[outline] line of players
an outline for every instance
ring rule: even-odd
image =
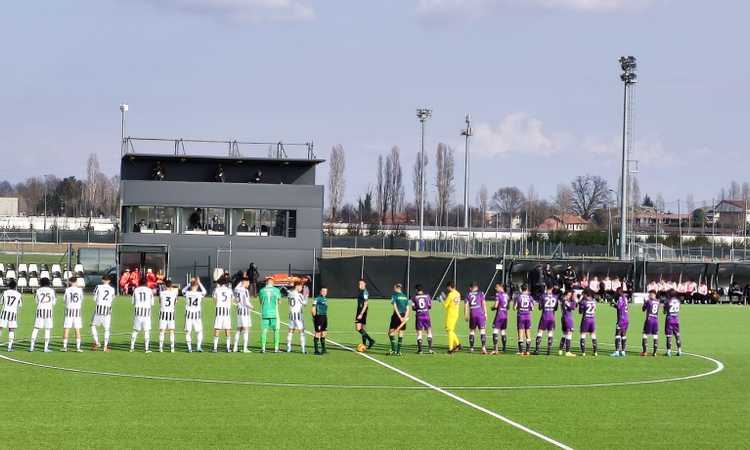
[[[585,289],[579,296],[572,290],[561,292],[555,287],[548,285],[544,293],[536,298],[531,294],[527,285],[522,285],[520,291],[511,301],[503,284],[497,283],[494,287],[494,302],[490,308],[496,312],[492,323],[493,355],[507,351],[507,328],[510,307],[516,311],[518,339],[517,354],[527,356],[531,354],[532,314],[535,305],[541,311],[533,353],[539,356],[545,332],[547,336],[546,355],[552,354],[557,310],[561,310],[560,322],[562,333],[557,354],[572,357],[576,356],[571,350],[574,327],[574,315],[576,311],[581,315],[580,328],[580,355],[586,356],[586,340],[590,338],[593,356],[597,356],[596,313],[598,304],[591,289]],[[416,294],[409,301],[402,291],[402,284],[396,284],[391,299],[393,311],[389,327],[390,348],[389,355],[400,355],[405,327],[410,318],[410,311],[414,311],[418,353],[423,353],[423,334],[426,333],[428,342],[427,353],[433,353],[430,311],[432,307],[432,297],[425,293],[421,284],[415,287]],[[643,328],[641,356],[647,356],[648,337],[652,339],[653,351],[649,354],[656,357],[658,348],[659,312],[662,308],[665,316],[666,356],[672,356],[672,338],[676,339],[676,356],[682,355],[679,317],[681,304],[677,291],[670,291],[663,304],[657,297],[656,291],[652,290],[642,306],[645,316]],[[487,354],[487,304],[489,300],[479,288],[478,283],[473,283],[463,300],[463,315],[469,326],[469,352],[474,352],[476,335],[479,334],[482,354]],[[448,352],[452,354],[463,349],[455,332],[462,297],[451,282],[446,286],[448,293],[442,300],[445,311],[445,328],[448,335]],[[610,356],[619,357],[626,356],[630,301],[621,288],[616,291],[617,299],[609,303],[616,309],[617,317],[615,327],[615,350]],[[365,330],[368,295],[364,280],[360,280],[357,310],[355,321],[357,330],[362,336],[362,344],[371,347],[374,343]]]
[[[219,336],[223,332],[226,337],[226,352],[239,352],[239,338],[242,337],[242,352],[248,353],[249,331],[252,325],[251,314],[253,307],[249,291],[249,278],[243,278],[233,289],[229,278],[226,274],[219,279],[212,296],[215,309],[213,332],[213,353],[218,351]],[[112,304],[116,294],[109,277],[105,275],[93,294],[95,306],[91,322],[91,331],[94,351],[101,349],[106,352],[110,351]],[[203,352],[203,329],[202,302],[208,293],[198,278],[193,278],[190,285],[185,287],[182,292],[185,298],[185,334],[188,353],[193,351],[192,336],[196,337],[195,351]],[[265,287],[259,291],[261,326],[260,346],[262,352],[266,352],[268,331],[273,332],[273,352],[279,352],[280,340],[279,304],[283,294],[274,284],[272,278],[267,278]],[[34,324],[28,351],[35,351],[37,338],[40,330],[44,332],[44,352],[49,352],[54,309],[57,299],[48,279],[43,278],[35,294],[36,308]],[[155,304],[154,292],[145,285],[135,288],[132,294],[133,324],[130,342],[130,352],[134,351],[138,334],[143,333],[145,353],[150,353],[150,337],[152,317],[152,309]],[[75,352],[81,352],[81,339],[83,292],[76,284],[76,277],[71,277],[63,296],[64,312],[62,351],[68,351],[68,336],[71,329],[75,331]],[[178,290],[170,280],[165,280],[165,286],[159,295],[159,351],[164,352],[165,336],[169,334],[169,351],[175,352],[175,321]],[[287,296],[289,308],[288,315],[287,352],[291,352],[293,334],[298,333],[302,353],[306,353],[303,309],[307,302],[302,283],[297,283]],[[10,280],[2,296],[2,310],[0,314],[0,331],[8,329],[7,351],[12,351],[18,322],[19,309],[22,305],[22,294],[16,290],[15,280]],[[314,344],[315,354],[326,353],[325,337],[327,330],[327,288],[322,288],[312,307],[313,321],[315,325]],[[236,318],[236,331],[232,346],[232,327],[231,312],[234,307]],[[99,339],[98,328],[103,328],[103,346]]]

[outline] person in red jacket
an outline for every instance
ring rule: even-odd
[[[121,275],[119,281],[119,285],[121,292],[127,294],[131,293],[129,291],[130,270],[126,268],[122,274]]]
[[[130,274],[129,285],[134,289],[140,286],[141,284],[141,277],[140,272],[138,267],[134,267]]]
[[[151,268],[147,269],[146,277],[146,281],[147,287],[153,291],[156,289],[157,285],[157,278],[155,274],[153,272]]]

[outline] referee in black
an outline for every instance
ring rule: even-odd
[[[359,279],[358,284],[357,309],[355,319],[355,329],[361,336],[362,344],[367,346],[368,349],[375,345],[375,341],[367,332],[365,328],[367,321],[367,317],[369,306],[369,294],[366,288],[366,281],[363,279]]]

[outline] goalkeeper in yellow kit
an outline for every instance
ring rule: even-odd
[[[443,303],[446,311],[445,318],[445,326],[448,336],[448,353],[450,354],[461,350],[461,345],[455,330],[457,322],[459,318],[459,312],[461,299],[460,294],[455,288],[452,282],[447,283],[448,294]]]

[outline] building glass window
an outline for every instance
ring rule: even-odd
[[[173,233],[175,230],[176,212],[176,208],[172,207],[154,206],[130,206],[125,208],[125,215],[126,229],[131,232],[138,233]]]
[[[226,234],[226,226],[227,222],[226,213],[227,210],[223,208],[182,208],[182,233],[187,234],[198,234],[221,235]]]
[[[239,236],[261,236],[296,237],[296,211],[292,210],[270,209],[239,209],[234,212],[235,234]]]

